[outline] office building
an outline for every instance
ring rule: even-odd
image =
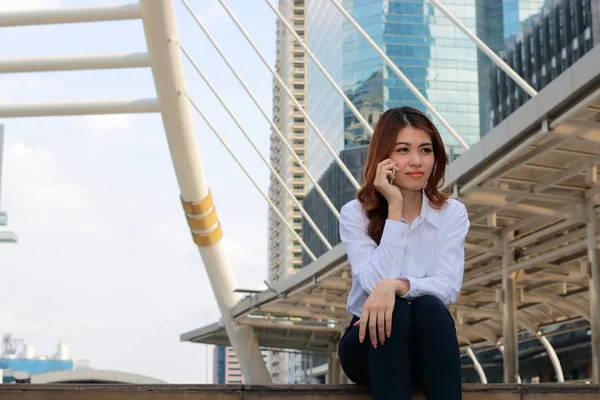
[[[276,69],[279,76],[293,94],[296,100],[303,106],[306,102],[306,55],[302,47],[296,41],[285,25],[278,21],[276,28],[277,33],[276,54]],[[293,273],[295,268],[301,268],[302,250],[275,212],[269,210],[269,248],[268,279],[274,281]],[[305,163],[306,151],[306,122],[300,111],[298,111],[280,84],[275,79],[273,87],[273,121],[285,137],[301,160]],[[271,164],[294,194],[297,199],[302,200],[306,194],[306,177],[301,167],[297,164],[276,133],[271,132],[270,151]],[[269,197],[297,232],[301,232],[301,214],[279,182],[271,175]],[[306,37],[306,9],[304,0],[279,0],[279,9],[302,39]]]
[[[218,384],[243,384],[245,382],[238,359],[232,347],[219,346],[215,346],[213,350],[213,383]],[[268,352],[264,349],[261,353],[265,362],[268,362]]]
[[[522,29],[506,39],[504,50],[499,53],[506,63],[510,66],[537,91],[541,90],[549,83],[596,45],[600,39],[600,19],[598,15],[599,3],[588,0],[547,0],[542,10],[535,14],[529,15],[521,22]],[[490,129],[497,125],[529,99],[528,95],[498,67],[492,66],[485,77],[489,85],[488,93],[490,93],[486,117]]]
[[[477,49],[474,43],[455,27],[452,22],[424,0],[374,2],[363,0],[353,1],[345,0],[344,7],[424,96],[462,137],[469,144],[475,143],[480,137]],[[332,6],[316,0],[308,0],[308,27],[310,48],[326,67],[367,122],[374,126],[382,113],[389,108],[409,105],[428,113],[424,105],[420,102],[351,24]],[[321,72],[309,61],[308,68],[308,110],[315,123],[325,131],[328,140],[336,151],[370,143],[369,133],[326,82],[322,83]],[[320,176],[331,164],[332,156],[324,154],[324,149],[312,150],[320,145],[314,130],[308,127],[309,168]],[[471,30],[476,31],[477,6],[461,0],[448,0],[443,3]],[[442,126],[437,124],[446,144],[459,154],[461,150],[457,142]]]
[[[307,56],[302,46],[298,43],[285,25],[278,20],[276,26],[276,71],[299,104],[304,107],[307,100],[306,73],[307,69],[306,60]],[[302,266],[302,248],[275,212],[269,209],[268,238],[268,280],[273,281],[286,277]],[[302,162],[306,164],[306,121],[277,79],[273,81],[273,121]],[[305,172],[289,152],[278,135],[273,130],[270,140],[270,158],[271,164],[294,195],[301,203],[307,192]],[[271,174],[269,190],[269,197],[296,232],[301,236],[302,224],[302,215],[278,180]],[[306,41],[306,7],[305,0],[279,0],[279,10],[302,39]],[[274,383],[287,383],[288,365],[295,365],[294,355],[288,355],[282,352],[275,351],[269,353],[268,364]]]
[[[213,369],[213,383],[218,384],[242,384],[244,381],[239,363],[233,348],[221,346],[214,346],[213,360],[214,364]]]
[[[497,54],[503,54],[509,42],[514,38],[531,19],[530,17],[539,13],[544,6],[548,6],[549,1],[545,0],[487,0],[477,2],[477,29],[475,33]],[[492,106],[492,100],[490,95],[491,85],[491,71],[495,65],[487,55],[479,50],[478,57],[480,108],[481,137],[486,134],[493,128],[489,112]]]
[[[323,234],[332,245],[339,244],[339,223],[332,211],[327,207],[320,194],[315,190],[310,190],[303,204],[307,212],[318,224]],[[332,163],[318,181],[338,211],[346,203],[355,197],[356,192],[336,162]],[[369,145],[345,149],[340,153],[340,157],[356,179],[360,182],[363,177],[364,163]],[[327,250],[323,242],[313,232],[307,225],[303,231],[303,239],[307,245],[317,257],[324,254]],[[303,257],[304,266],[308,264],[313,260],[304,252]]]

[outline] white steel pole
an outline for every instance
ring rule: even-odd
[[[448,131],[458,142],[463,148],[468,150],[470,148],[466,142],[462,138],[423,95],[419,91],[386,54],[381,49],[362,28],[357,22],[344,8],[337,0],[329,0],[340,12],[355,28],[369,44],[382,58],[385,64],[394,72],[413,94],[434,116]]]
[[[0,13],[0,27],[29,26],[37,25],[79,23],[86,22],[99,22],[137,19],[141,17],[140,8],[138,3],[93,7],[84,7],[32,10],[22,11],[6,12]]]
[[[0,118],[32,117],[53,116],[66,116],[89,115],[111,114],[152,113],[159,111],[159,104],[157,99],[152,98],[150,99],[120,100],[114,101],[83,102],[63,103],[51,103],[9,104],[4,105],[0,104]]]
[[[192,17],[204,33],[220,56],[242,86],[276,134],[306,175],[311,181],[319,194],[337,219],[339,219],[339,213],[331,201],[317,181],[296,153],[278,127],[274,123],[271,118],[261,105],[247,85],[228,59],[207,29],[190,6],[186,0],[181,0],[184,5]]]
[[[270,0],[264,0],[267,4],[276,14],[278,18],[286,27],[291,34],[313,61],[317,67],[323,74],[336,91],[341,97],[346,105],[360,122],[369,134],[372,135],[373,129],[360,113],[351,101],[327,71],[290,24],[280,12],[272,3]]]
[[[184,47],[180,45],[182,52],[195,69],[223,107],[227,112],[237,126],[264,163],[282,186],[294,204],[299,209],[301,213],[328,250],[332,249],[332,246],[315,223],[311,216],[307,213],[305,209],[281,177],[279,173],[274,169],[255,143],[247,133],[245,129],[235,115],[227,105],[201,69]],[[230,147],[223,138],[219,135],[199,108],[195,106],[200,114],[240,166],[245,170],[238,158],[233,152]],[[248,177],[253,180],[257,188],[261,189],[254,181],[248,172]],[[281,215],[283,222],[287,222],[285,218]],[[289,226],[292,232],[295,233],[293,227]],[[192,102],[193,106],[197,103]]]
[[[194,132],[189,102],[187,97],[180,50],[177,41],[176,23],[173,0],[141,0],[141,6],[144,28],[152,66],[152,70],[161,109],[163,122],[171,155],[181,194],[183,205],[194,240],[198,247],[218,304],[228,337],[239,360],[242,371],[247,381],[253,384],[266,384],[272,382],[265,365],[252,327],[237,325],[231,315],[231,310],[239,301],[241,296],[234,292],[236,286],[235,277],[228,261],[225,247],[222,241],[222,232],[206,180]]]
[[[10,59],[0,60],[0,73],[14,73],[37,72],[62,71],[81,70],[104,69],[131,68],[149,67],[150,65],[147,53],[143,52],[138,53],[78,56],[17,59]]]
[[[500,68],[522,88],[526,92],[533,97],[537,95],[537,91],[534,89],[493,51],[461,22],[438,0],[429,0],[433,5],[450,19],[452,23],[473,41],[482,52],[483,52]]]
[[[327,140],[292,93],[286,84],[279,75],[269,63],[245,30],[231,10],[225,3],[223,0],[218,0],[243,35],[259,57],[288,96],[315,132],[340,168],[356,189],[360,189],[360,185],[356,179],[352,174],[347,167],[339,157],[335,150],[331,147]]]

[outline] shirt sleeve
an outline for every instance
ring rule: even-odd
[[[381,279],[395,279],[407,273],[404,261],[407,234],[409,227],[406,223],[390,220],[386,220],[382,237],[379,247],[366,232],[365,218],[361,207],[351,203],[344,206],[340,214],[340,238],[344,244],[352,271],[354,284],[358,284],[369,294]]]
[[[431,270],[422,278],[412,278],[404,275],[400,278],[410,282],[410,288],[408,293],[403,297],[410,301],[415,298],[425,295],[433,295],[440,299],[447,306],[453,304],[456,300],[459,294],[462,284],[464,268],[464,245],[466,237],[470,224],[467,211],[464,205],[460,204],[452,214],[450,224],[450,228],[439,248],[436,256],[432,261]]]

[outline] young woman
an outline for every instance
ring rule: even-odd
[[[354,316],[340,342],[338,353],[342,369],[353,382],[370,387],[374,400],[409,400],[413,386],[424,386],[427,400],[452,400],[461,398],[461,363],[454,321],[447,308],[458,296],[462,282],[464,262],[464,242],[470,224],[465,206],[439,191],[445,175],[447,158],[442,140],[436,127],[422,112],[410,107],[389,109],[381,117],[374,131],[367,157],[364,182],[355,199],[342,208],[340,218],[340,234],[352,268],[353,282],[346,309]]]

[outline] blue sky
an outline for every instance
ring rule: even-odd
[[[179,193],[159,114],[106,116],[0,119],[6,128],[1,209],[9,213],[9,228],[19,234],[19,244],[1,245],[0,333],[11,333],[35,347],[39,355],[53,355],[60,340],[70,345],[74,358],[90,359],[92,367],[144,374],[173,383],[204,383],[206,346],[179,342],[179,334],[217,320],[219,314],[199,253],[191,240],[179,201]],[[206,174],[223,225],[227,250],[240,287],[261,289],[267,272],[267,205],[194,110],[195,128]],[[0,75],[0,104],[61,101],[127,99],[156,96],[150,69],[125,70],[18,74]],[[141,21],[12,28],[0,28],[3,58],[12,58],[137,52],[146,50]],[[180,38],[266,155],[269,147],[269,126],[179,1],[175,1]],[[267,111],[271,109],[272,80],[269,73],[216,0],[188,0]],[[268,186],[268,171],[194,70],[184,61],[189,91],[266,191]],[[275,16],[263,1],[227,0],[228,3],[272,65],[275,53]],[[108,0],[0,0],[0,11],[128,3]]]

